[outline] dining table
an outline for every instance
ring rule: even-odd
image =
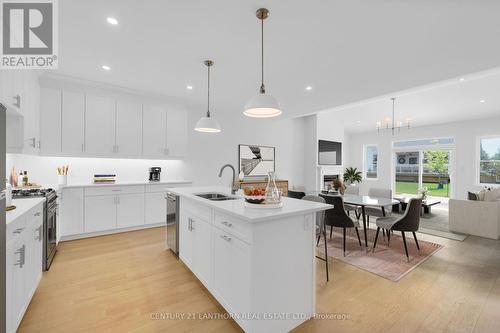
[[[393,207],[391,206],[400,202],[396,200],[391,198],[373,197],[375,196],[361,195],[346,194],[342,195],[344,203],[359,207],[361,208],[361,213],[362,217],[364,234],[365,246],[368,247],[367,234],[367,221],[365,209],[367,207],[371,207],[380,208],[384,217],[386,214],[386,207]],[[309,192],[308,194],[320,195],[325,196],[339,196],[339,194],[333,194],[327,193],[320,191]]]

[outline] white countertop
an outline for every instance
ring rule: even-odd
[[[85,187],[89,187],[112,186],[119,186],[142,185],[160,185],[183,184],[189,184],[193,182],[186,180],[170,180],[168,181],[151,182],[149,181],[118,181],[114,183],[110,184],[100,184],[90,183],[74,184],[70,184],[62,186],[59,186],[59,188],[64,188]]]
[[[14,210],[6,212],[6,222],[7,224],[15,220],[37,205],[45,201],[45,197],[37,197],[33,198],[13,199],[12,204],[17,207]]]
[[[225,187],[212,186],[208,187],[194,187],[172,188],[168,191],[182,197],[196,201],[200,203],[236,217],[251,222],[259,222],[279,218],[310,213],[329,209],[333,207],[330,205],[285,197],[282,198],[283,204],[283,208],[271,209],[258,209],[246,207],[245,202],[242,196],[238,200],[213,201],[193,195],[199,193],[215,192],[230,195],[230,189]]]

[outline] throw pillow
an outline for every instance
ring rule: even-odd
[[[485,201],[485,198],[486,192],[490,192],[485,189],[481,189],[478,193],[478,199],[481,201]]]
[[[486,191],[484,199],[484,201],[492,202],[494,201],[498,201],[498,198],[496,196],[494,191]]]

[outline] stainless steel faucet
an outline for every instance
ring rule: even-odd
[[[236,172],[234,167],[230,164],[226,164],[220,168],[219,177],[222,177],[223,171],[226,167],[228,167],[232,169],[233,176],[232,181],[231,190],[231,194],[235,195],[239,188],[238,187],[236,184]]]

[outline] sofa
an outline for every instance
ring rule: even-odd
[[[494,189],[485,189],[480,191],[474,196],[469,194],[468,198],[477,198],[470,200],[449,199],[449,225],[450,231],[483,237],[493,239],[500,239],[500,188]]]

